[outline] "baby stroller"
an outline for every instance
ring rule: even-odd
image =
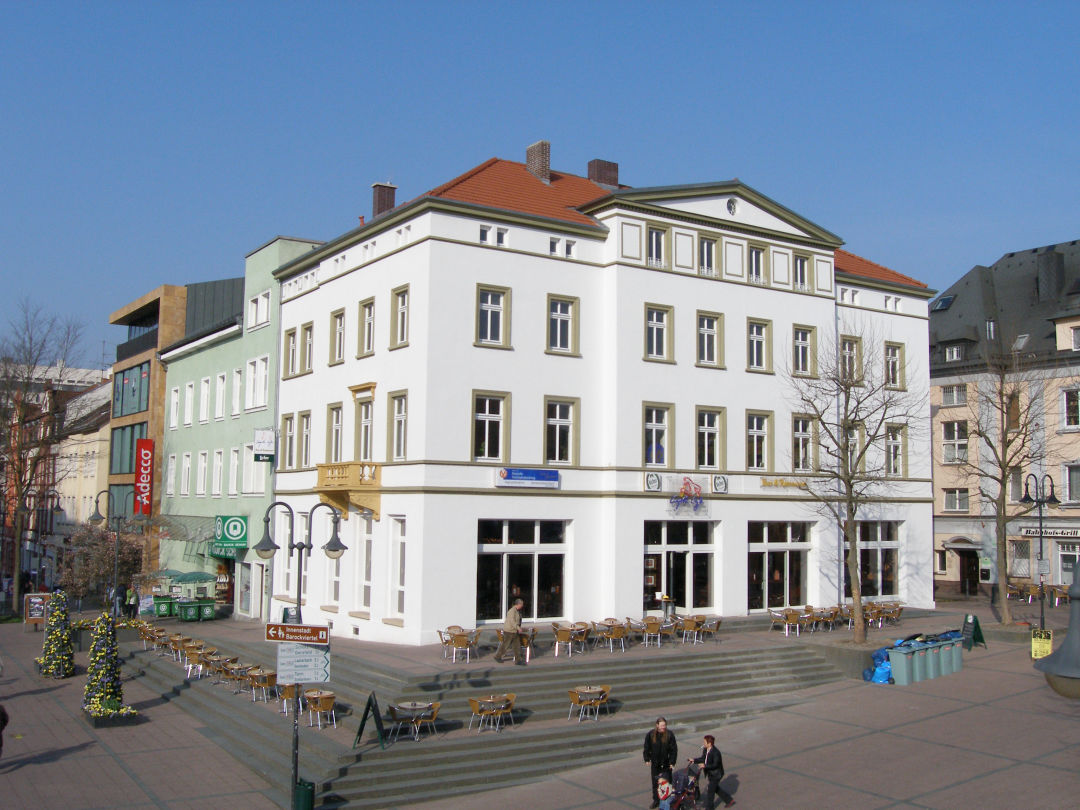
[[[699,796],[699,790],[697,784],[696,765],[693,770],[686,768],[675,771],[671,782],[673,799],[670,806],[672,810],[694,810]]]

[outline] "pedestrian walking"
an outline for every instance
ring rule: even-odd
[[[508,649],[513,651],[516,665],[526,665],[522,649],[520,636],[521,622],[521,613],[524,603],[521,598],[516,598],[508,611],[505,618],[501,642],[494,656],[496,662],[502,663]]]
[[[715,746],[715,739],[713,735],[704,735],[702,753],[698,758],[688,759],[688,763],[701,766],[701,773],[707,782],[703,795],[706,810],[714,810],[714,796],[718,796],[727,808],[735,804],[735,799],[718,785],[725,775],[721,752]]]
[[[670,782],[672,769],[677,762],[677,744],[674,733],[667,729],[667,720],[663,717],[659,717],[656,721],[654,729],[647,733],[644,740],[643,755],[644,762],[650,764],[650,788],[652,799],[651,808],[659,808],[660,802],[657,790],[659,776],[663,773]]]
[[[138,601],[138,593],[133,585],[127,589],[126,606],[126,614],[128,619],[135,619],[137,615]]]
[[[9,721],[9,716],[4,706],[0,703],[0,756],[2,756],[3,744],[3,732]]]

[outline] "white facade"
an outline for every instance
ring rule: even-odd
[[[523,595],[528,619],[634,617],[659,608],[655,593],[667,592],[681,611],[738,615],[784,604],[834,604],[838,599],[837,531],[796,488],[804,473],[792,469],[792,420],[784,382],[797,324],[814,330],[815,347],[832,338],[838,321],[868,319],[883,338],[903,345],[909,371],[924,381],[926,348],[926,296],[923,289],[843,275],[844,288],[860,287],[856,301],[839,304],[834,269],[836,238],[738,183],[618,193],[592,207],[592,227],[467,206],[410,204],[278,271],[282,285],[277,496],[297,511],[296,535],[305,532],[305,514],[322,499],[346,510],[341,539],[350,548],[336,564],[318,551],[329,537],[328,509],[316,511],[303,600],[305,622],[331,622],[334,634],[410,644],[432,642],[437,628],[500,620],[510,597]],[[893,595],[910,605],[931,605],[931,488],[928,437],[908,442],[906,476],[866,518],[890,523],[883,545],[897,577]],[[283,549],[275,558],[272,621],[296,598],[295,563]],[[286,518],[279,508],[273,526],[277,545],[287,546]],[[691,496],[676,504],[680,488],[701,486],[700,502]]]

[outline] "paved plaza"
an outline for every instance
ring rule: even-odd
[[[1080,791],[1080,705],[1051,693],[1041,674],[1032,669],[1028,644],[996,639],[988,607],[979,607],[990,646],[965,653],[962,672],[905,687],[842,680],[796,693],[799,702],[714,731],[728,771],[723,786],[743,808],[989,808],[1074,806]],[[125,680],[126,699],[142,712],[144,721],[134,727],[90,729],[80,715],[86,653],[76,653],[80,675],[61,681],[39,679],[31,659],[40,652],[42,634],[26,632],[20,624],[0,624],[0,651],[7,667],[0,681],[0,699],[11,715],[0,766],[0,806],[10,808],[273,808],[268,784],[214,743],[212,731],[182,710],[183,698],[169,703],[155,697],[136,679]],[[433,796],[423,806],[432,810],[503,808],[647,808],[647,769],[632,749],[613,762],[572,771],[535,783],[446,800]],[[936,617],[907,622],[893,636],[918,631],[918,625],[957,626],[963,616],[945,603]],[[439,653],[429,648],[397,648],[401,663],[419,667]],[[230,634],[257,636],[260,626],[222,621],[217,629]],[[1068,611],[1057,608],[1047,616],[1060,644]],[[761,632],[761,638],[778,643],[820,643],[831,634],[800,640]],[[680,756],[694,753],[699,739],[680,739]],[[514,746],[514,730],[504,732],[506,746]],[[832,643],[843,642],[843,631],[836,632]],[[403,749],[412,757],[423,749]],[[286,780],[289,763],[281,763]]]

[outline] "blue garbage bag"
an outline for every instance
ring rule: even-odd
[[[874,670],[871,681],[875,683],[888,683],[892,681],[891,666],[890,662],[886,661],[885,662],[877,666]]]

